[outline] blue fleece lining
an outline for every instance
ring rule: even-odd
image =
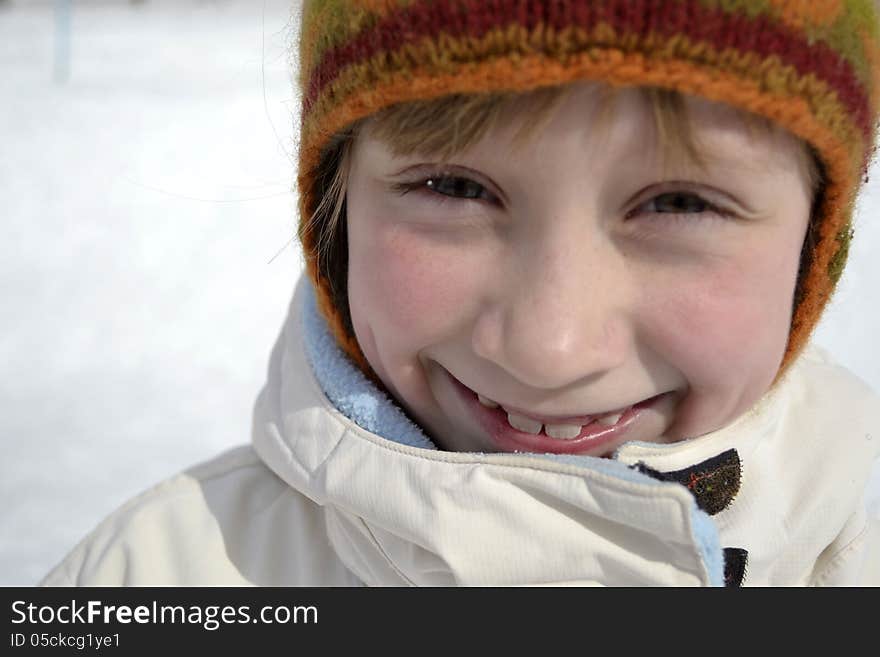
[[[399,407],[372,383],[345,355],[330,332],[325,320],[318,311],[313,289],[307,284],[305,292],[302,313],[306,353],[313,371],[326,396],[341,413],[364,429],[395,442],[414,447],[436,450],[437,448],[421,429],[410,420]]]
[[[330,332],[325,319],[319,314],[312,286],[306,284],[301,315],[303,324],[305,349],[312,370],[326,396],[341,413],[364,429],[392,441],[408,446],[434,450],[439,449],[416,424],[412,422],[398,405],[374,385],[345,355]],[[716,526],[709,516],[699,510],[694,500],[691,506],[692,526],[696,542],[700,549],[713,585],[723,586],[723,558]],[[579,455],[539,454],[522,454],[523,457],[538,457],[595,471],[629,482],[657,485],[657,481],[615,460]]]

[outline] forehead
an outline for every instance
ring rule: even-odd
[[[692,171],[705,167],[756,174],[771,168],[785,168],[806,163],[807,150],[800,140],[775,124],[728,105],[692,96],[676,95],[671,103],[664,103],[641,88],[608,89],[595,84],[579,83],[573,85],[548,115],[543,129],[530,131],[525,139],[515,138],[531,120],[528,112],[513,105],[507,108],[481,142],[481,146],[502,146],[513,149],[560,150],[567,146],[580,149],[586,156],[600,157],[613,155],[619,161],[639,160],[663,167]]]

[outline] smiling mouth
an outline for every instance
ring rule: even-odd
[[[509,408],[472,390],[446,371],[447,375],[474,419],[499,451],[591,455],[598,456],[607,455],[630,435],[634,426],[644,426],[643,415],[661,405],[660,400],[669,396],[671,392],[663,393],[626,407],[595,414],[563,417],[537,416],[525,413],[519,409]]]
[[[578,438],[583,433],[585,428],[594,423],[602,427],[613,427],[634,407],[632,405],[612,411],[600,414],[584,415],[559,419],[528,415],[518,411],[509,409],[494,401],[478,393],[473,392],[479,403],[488,409],[499,409],[506,417],[507,422],[512,428],[525,433],[536,435],[543,433],[548,437],[561,440],[572,440]]]

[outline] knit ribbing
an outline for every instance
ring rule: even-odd
[[[678,57],[700,60],[700,44],[721,52],[729,49],[743,54],[752,53],[763,60],[776,59],[783,65],[792,66],[799,76],[813,75],[833,89],[857,125],[867,135],[871,132],[869,102],[851,64],[826,41],[808,42],[808,37],[762,15],[752,17],[704,7],[701,3],[676,0],[612,0],[602,3],[586,2],[554,3],[514,0],[497,0],[489,4],[478,0],[465,0],[453,3],[415,3],[389,14],[351,40],[326,52],[310,75],[302,109],[307,114],[319,95],[328,88],[345,68],[369,60],[374,64],[366,73],[380,78],[382,73],[416,67],[444,72],[453,67],[500,54],[504,56],[541,52],[564,61],[567,55],[592,47],[615,47],[627,52],[639,51],[662,58]],[[478,41],[494,31],[493,49],[471,48],[468,40]],[[425,54],[424,43],[443,44]],[[421,56],[410,56],[412,46],[420,50]],[[679,47],[682,40],[692,44],[691,48]],[[571,11],[553,11],[561,4]]]

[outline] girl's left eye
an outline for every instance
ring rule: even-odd
[[[725,214],[718,207],[694,193],[683,191],[673,191],[659,194],[638,207],[633,213],[644,212],[656,215],[673,215],[681,217],[694,217],[707,213],[721,215]]]

